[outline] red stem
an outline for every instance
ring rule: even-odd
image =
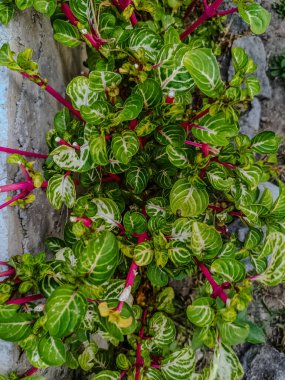
[[[15,269],[9,269],[9,270],[1,272],[0,273],[0,277],[12,276],[15,275],[16,272]]]
[[[0,206],[0,210],[8,206],[19,199],[23,198],[28,194],[25,190],[24,192],[22,192],[12,198],[1,205]]]
[[[8,148],[0,146],[0,152],[3,152],[11,154],[17,154],[28,157],[40,158],[44,158],[44,159],[48,157],[48,155],[44,154],[37,153],[24,151],[16,149]]]
[[[25,176],[27,181],[30,181],[31,179],[31,178],[27,170],[24,166],[25,165],[20,164],[20,167],[22,171]]]
[[[120,380],[123,379],[127,372],[125,371],[123,371],[120,375],[118,379],[116,380]]]
[[[12,300],[6,302],[6,304],[10,304],[19,305],[26,303],[33,302],[44,298],[45,297],[40,294],[36,295],[34,295],[25,297]]]
[[[158,364],[151,364],[151,367],[154,368],[160,369],[160,365]]]
[[[91,227],[93,223],[92,220],[87,217],[83,216],[84,217],[71,217],[71,221],[74,222],[82,222],[85,226],[89,228]]]
[[[221,286],[216,283],[207,267],[195,257],[194,258],[194,259],[196,263],[202,272],[203,274],[210,284],[213,290],[213,294],[212,295],[214,298],[219,297],[225,304],[229,298]]]
[[[219,159],[215,157],[210,159],[212,160],[210,161],[216,162],[227,168],[232,170],[237,168],[236,167],[236,166],[233,165],[226,162],[222,162],[218,160]]]
[[[0,265],[9,266],[11,265],[7,262],[1,261],[0,261]]]
[[[38,368],[33,367],[24,374],[19,378],[23,378],[31,376],[38,371]]]
[[[128,6],[132,4],[132,1],[128,0],[113,0],[113,4],[121,11],[122,11]],[[134,27],[136,25],[138,21],[137,20],[135,13],[133,12],[130,18],[131,23]]]
[[[217,12],[217,15],[220,16],[231,14],[237,12],[238,12],[238,8],[233,8],[223,11],[221,11]]]
[[[28,192],[34,189],[34,185],[32,181],[30,180],[28,181],[15,183],[6,185],[0,186],[0,193],[13,191],[20,190],[28,191]]]
[[[57,101],[67,108],[68,108],[70,112],[74,114],[77,118],[83,121],[83,120],[79,111],[75,110],[71,104],[64,98],[54,89],[51,86],[47,85],[46,85],[42,82],[38,82],[40,83],[35,83],[40,87],[44,87],[44,90],[54,97]],[[22,72],[21,73],[22,75],[27,78],[31,80],[32,79],[36,79],[26,73]]]
[[[199,26],[210,18],[206,13],[203,13],[195,22],[182,33],[181,32],[180,39],[183,41],[186,37],[194,32]]]
[[[207,109],[196,115],[195,115],[193,119],[195,120],[199,119],[205,115],[209,113],[209,108]]]
[[[183,18],[185,20],[196,7],[198,2],[198,0],[193,0],[186,10]]]
[[[242,212],[238,211],[229,211],[228,214],[233,216],[242,217],[245,215]],[[208,208],[218,212],[223,212],[225,209],[221,207],[219,207],[212,205],[208,205]]]

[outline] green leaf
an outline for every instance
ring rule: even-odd
[[[79,0],[81,1],[75,0],[70,0],[69,3],[71,9],[74,14],[79,21],[84,24],[88,24],[88,15],[90,11],[90,4],[89,0]]]
[[[219,324],[219,330],[221,339],[223,343],[229,345],[229,346],[234,345],[240,344],[246,341],[246,339],[249,333],[249,325],[245,323],[231,322],[223,322]]]
[[[263,172],[261,168],[257,165],[252,165],[251,167],[243,168],[238,168],[236,172],[239,177],[245,182],[248,184],[251,190],[254,190],[258,185],[261,181]]]
[[[104,134],[97,131],[94,131],[89,139],[88,145],[89,145],[91,157],[93,162],[97,165],[104,166],[108,164],[109,160],[107,152],[107,146],[105,136]]]
[[[135,165],[137,164],[132,164],[126,173],[126,182],[133,190],[136,194],[140,194],[145,188],[147,185],[149,178],[149,173],[148,168],[139,166]]]
[[[21,9],[19,10],[23,11],[29,8],[33,5],[33,1],[35,0],[16,0],[15,3],[18,9]]]
[[[114,85],[118,86],[121,82],[122,78],[120,74],[109,71],[92,71],[89,76],[90,84],[90,89],[95,92],[107,92],[108,88]]]
[[[48,182],[48,185],[46,194],[49,201],[55,209],[60,209],[63,203],[69,208],[72,208],[76,200],[76,189],[73,180],[70,175],[64,175],[56,174],[50,178]]]
[[[90,154],[88,144],[86,143],[81,146],[79,155],[73,147],[62,145],[53,150],[50,154],[57,165],[61,168],[68,171],[73,171],[78,172],[85,171],[89,170],[91,165],[89,163]]]
[[[116,371],[104,370],[96,374],[97,375],[92,376],[90,380],[117,380],[120,376],[120,372]]]
[[[261,86],[259,81],[256,77],[250,76],[252,77],[248,77],[245,79],[245,83],[247,86],[247,91],[250,98],[252,99],[259,94],[261,90]]]
[[[266,342],[266,337],[264,332],[263,329],[252,322],[251,321],[247,321],[247,323],[249,327],[249,333],[246,339],[246,341],[254,344],[261,344]]]
[[[189,379],[195,368],[195,362],[196,364],[195,355],[193,349],[189,346],[182,349],[176,351],[166,357],[162,360],[160,369],[164,379],[167,380],[182,380]]]
[[[95,103],[98,97],[98,94],[92,89],[91,88],[91,81],[87,78],[83,76],[79,76],[72,79],[72,80],[68,85],[66,91],[67,94],[70,98],[74,107],[78,110],[80,110],[82,106],[85,106],[92,107]]]
[[[140,54],[141,49],[142,50],[147,60],[153,63],[155,63],[159,50],[162,45],[162,40],[160,36],[153,31],[148,28],[144,27],[136,28],[132,31],[128,44],[129,49],[133,52]]]
[[[143,98],[143,102],[146,109],[157,106],[157,105],[161,103],[162,99],[162,91],[158,82],[153,79],[147,78],[144,82],[139,84],[134,88],[133,93],[133,94],[137,94],[141,96]]]
[[[244,373],[243,369],[237,356],[234,352],[231,347],[227,345],[220,342],[215,348],[214,356],[213,360],[211,364],[209,376],[207,380],[240,380]]]
[[[284,281],[285,279],[285,257],[284,253],[285,245],[285,234],[278,232],[274,232],[268,235],[264,246],[258,258],[261,259],[272,255],[268,266],[264,272],[260,275],[256,277],[256,280],[268,286],[275,286]]]
[[[176,147],[184,147],[186,138],[186,132],[184,128],[179,126],[174,126],[168,125],[163,128],[161,127],[157,128],[155,132],[155,137],[157,141],[163,145],[168,145],[170,144]]]
[[[98,350],[98,347],[96,343],[90,342],[92,343],[89,343],[82,353],[78,356],[78,362],[81,368],[85,371],[89,371],[93,368],[95,356]]]
[[[167,273],[161,268],[157,266],[154,264],[150,264],[147,269],[147,276],[152,285],[153,286],[162,287],[167,285],[169,280],[168,277]]]
[[[138,94],[132,94],[132,95],[128,97],[123,106],[123,110],[118,113],[117,113],[116,117],[112,120],[112,125],[117,125],[125,121],[127,121],[132,120],[137,118],[142,110],[143,106],[143,98]]]
[[[194,49],[187,52],[184,57],[184,64],[187,69],[190,73],[195,82],[198,87],[203,93],[211,98],[219,98],[224,90],[225,86],[221,78],[219,67],[216,59],[211,49],[205,48],[200,48],[198,49]]]
[[[166,347],[171,344],[174,340],[176,335],[176,331],[175,326],[172,320],[166,316],[163,312],[156,312],[151,318],[149,322],[149,334],[153,337],[150,341],[150,346],[160,348]]]
[[[166,150],[168,157],[168,158],[172,165],[173,165],[181,169],[187,168],[190,164],[190,157],[191,157],[189,153],[191,151],[187,148],[177,147],[175,147],[171,145],[167,145]]]
[[[77,263],[77,271],[78,275],[86,277],[88,281],[95,285],[100,285],[111,278],[115,270],[118,263],[118,246],[117,241],[115,235],[108,231],[104,231],[94,238],[88,241],[86,248],[82,251]]]
[[[192,254],[191,252],[182,242],[178,241],[174,241],[169,243],[170,247],[169,246],[168,251],[169,259],[177,266],[185,265],[192,261]]]
[[[209,199],[208,194],[204,186],[202,186],[198,183],[191,183],[185,179],[181,179],[176,181],[170,192],[170,206],[173,213],[177,214],[178,211],[181,217],[192,217],[197,216],[204,212],[207,207],[209,203]]]
[[[222,191],[229,191],[234,182],[234,179],[229,176],[229,170],[228,170],[223,166],[217,163],[212,163],[207,169],[206,174],[208,179],[210,183],[213,187],[214,189]]]
[[[251,227],[248,232],[245,239],[244,246],[245,248],[250,250],[256,248],[261,242],[263,238],[263,233],[261,230]]]
[[[193,134],[196,138],[205,143],[216,146],[227,146],[229,142],[229,139],[237,135],[238,133],[238,124],[230,120],[226,119],[223,113],[219,113],[214,116],[209,115],[205,115],[203,118],[199,119],[199,125],[203,127],[203,129],[193,128],[192,131]]]
[[[143,214],[142,214],[138,212],[133,212],[127,211],[124,216],[123,219],[123,224],[128,235],[137,234],[143,233],[147,228],[147,223],[146,219]]]
[[[8,66],[9,64],[14,62],[14,58],[12,57],[16,54],[13,52],[12,52],[8,43],[4,43],[1,48],[0,51],[0,66]],[[1,8],[1,4],[0,2],[0,6]],[[1,15],[1,11],[0,13]]]
[[[135,247],[134,252],[133,259],[138,266],[144,266],[149,265],[152,261],[154,256],[154,252],[152,247],[150,243],[148,242],[144,242],[139,244]]]
[[[263,206],[259,204],[251,204],[253,205],[244,206],[240,207],[240,210],[243,212],[250,223],[255,224],[259,226],[263,225],[261,218],[265,217],[268,213],[268,210]]]
[[[54,21],[53,25],[54,31],[54,39],[58,42],[66,46],[73,48],[80,45],[80,43],[81,45],[80,34],[77,28],[68,22],[59,19]]]
[[[36,345],[36,341],[34,341],[30,347],[27,347],[26,351],[26,355],[28,360],[30,364],[36,368],[41,368],[43,369],[48,367],[48,364],[43,361],[40,357],[37,344]],[[37,337],[33,336],[34,339]]]
[[[44,362],[50,366],[59,366],[64,364],[66,360],[66,352],[65,347],[61,339],[52,337],[50,336],[45,336],[40,339],[38,346],[38,350],[40,357]]]
[[[279,144],[279,140],[277,136],[274,132],[270,131],[265,131],[258,134],[252,139],[252,143],[251,148],[256,152],[261,154],[265,154],[276,153],[278,150]]]
[[[223,244],[221,236],[219,232],[217,232],[215,228],[204,223],[194,221],[192,225],[191,248],[194,254],[204,258],[211,258],[217,256],[221,250]]]
[[[33,6],[35,9],[37,11],[47,16],[52,16],[56,9],[57,4],[56,0],[34,0],[33,2]]]
[[[210,326],[212,323],[215,317],[215,313],[211,306],[213,306],[214,302],[212,298],[206,297],[203,297],[196,299],[192,304],[187,307],[186,311],[187,317],[191,322],[197,326],[201,327]]]
[[[0,319],[0,339],[12,342],[16,342],[24,339],[28,337],[32,332],[32,326],[34,323],[34,318],[31,314],[21,313],[13,314],[9,319]]]
[[[154,217],[158,216],[165,217],[167,213],[167,204],[165,198],[161,197],[154,197],[156,198],[151,198],[147,201],[146,206],[146,212],[149,217]]]
[[[184,56],[189,49],[183,45],[178,47],[172,44],[170,45],[165,45],[161,50],[157,58],[158,66],[157,70],[158,76],[162,89],[164,93],[169,93],[171,90],[175,93],[179,93],[191,90],[194,86],[194,82],[191,76],[188,71],[183,64],[183,60]]]
[[[191,238],[192,234],[192,221],[188,219],[184,218],[180,218],[176,220],[173,224],[171,233],[172,239],[183,242],[189,242]]]
[[[247,54],[243,48],[239,47],[233,47],[231,50],[232,57],[233,63],[234,68],[236,72],[245,68],[247,64],[249,59]]]
[[[113,229],[113,228],[118,226],[118,224],[121,220],[121,213],[117,205],[112,199],[100,197],[101,198],[95,198],[91,201],[94,202],[97,207],[97,210],[96,219],[100,219],[105,222],[105,226],[108,228]]]
[[[143,118],[136,127],[135,130],[136,134],[139,136],[146,136],[152,133],[157,127],[157,125],[153,122],[151,117],[150,116],[146,116],[148,117]]]
[[[266,30],[269,25],[271,18],[271,14],[265,9],[260,5],[256,3],[245,5],[243,3],[239,3],[238,10],[241,17],[244,21],[250,25],[250,28],[253,33],[258,34],[263,34]]]
[[[246,277],[246,272],[244,264],[241,262],[232,258],[219,258],[214,261],[211,266],[211,271],[220,275],[223,279],[224,280],[230,282],[230,283],[243,281],[242,280]]]
[[[285,186],[283,182],[280,181],[278,182],[279,186],[279,195],[274,204],[271,210],[270,215],[270,219],[272,219],[275,221],[283,221],[285,216]]]
[[[115,158],[124,164],[128,164],[131,159],[138,151],[140,146],[139,143],[136,133],[132,131],[123,131],[122,134],[114,134],[112,138],[112,140],[111,147]]]
[[[105,101],[96,101],[95,103],[89,106],[87,105],[82,105],[80,108],[80,112],[82,117],[86,122],[92,124],[90,125],[95,126],[99,125],[106,120],[111,111],[111,107],[109,103]],[[97,94],[95,93],[93,92],[93,94]]]
[[[15,8],[12,2],[5,0],[0,0],[0,23],[6,26],[9,23],[13,16],[15,11]]]
[[[15,305],[11,304],[12,305],[0,305],[0,321],[10,319],[14,317],[12,316],[15,316],[20,307],[19,305]]]
[[[46,327],[52,337],[60,338],[68,335],[75,331],[84,318],[87,308],[87,302],[83,296],[71,285],[62,285],[55,290],[50,297],[47,302],[45,309],[47,319],[46,323]]]

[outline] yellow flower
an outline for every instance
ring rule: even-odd
[[[104,317],[108,317],[108,320],[112,323],[116,325],[121,328],[125,328],[129,327],[132,323],[132,317],[124,318],[121,315],[120,311],[113,309],[109,308],[107,302],[101,302],[98,307],[101,316]]]

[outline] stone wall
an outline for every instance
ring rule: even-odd
[[[37,86],[20,75],[0,68],[0,145],[46,153],[47,149],[45,142],[46,131],[52,127],[54,114],[63,107]],[[5,42],[9,42],[12,49],[17,53],[29,46],[34,49],[34,58],[39,64],[41,75],[49,79],[49,83],[64,96],[66,83],[74,76],[80,74],[83,50],[79,49],[69,49],[59,45],[53,40],[50,20],[32,11],[26,11],[17,15],[7,29],[0,24],[0,46]],[[59,234],[64,220],[67,216],[65,208],[60,212],[55,212],[48,202],[42,190],[37,190],[36,197],[36,202],[23,210],[16,208],[5,209],[0,211],[0,254],[1,260],[6,260],[11,256],[25,252],[36,253],[44,249],[44,237]],[[0,341],[0,373],[6,373],[12,369],[22,373],[30,367],[16,347],[17,346]],[[21,174],[5,164],[7,155],[1,152],[0,159],[0,178],[1,184],[24,180]],[[47,377],[54,380],[68,378],[58,371],[49,371]],[[3,203],[6,195],[1,193],[0,202]]]

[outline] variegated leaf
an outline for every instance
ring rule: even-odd
[[[80,45],[81,43],[80,34],[77,28],[68,22],[62,20],[56,19],[53,24],[54,32],[54,39],[58,42],[66,46],[73,48]]]
[[[115,158],[124,164],[128,164],[132,157],[133,156],[138,152],[139,148],[139,142],[136,133],[132,131],[123,131],[122,134],[114,134],[112,139],[112,143],[111,147]]]
[[[144,55],[150,62],[154,63],[156,60],[159,51],[162,45],[162,41],[161,37],[149,28],[142,27],[140,28],[135,28],[132,32],[129,41],[128,46],[130,50],[134,52],[139,54],[140,50],[143,49]]]
[[[73,79],[68,85],[66,91],[67,94],[70,98],[74,107],[78,110],[80,110],[82,106],[86,106],[90,107],[94,105],[98,97],[98,94],[92,89],[91,88],[91,83],[89,79],[83,76],[78,76]]]
[[[89,240],[87,245],[81,254],[77,261],[77,271],[78,275],[86,277],[88,281],[95,285],[101,285],[106,281],[110,279],[114,272],[118,262],[118,245],[115,237],[112,233],[108,231],[104,231],[95,238]]]
[[[80,154],[73,148],[68,146],[62,145],[53,150],[50,154],[57,165],[61,168],[68,171],[82,172],[87,171],[91,168],[90,155],[89,148],[87,143],[86,143],[80,147]]]
[[[117,73],[109,71],[92,71],[89,76],[90,84],[90,89],[95,92],[107,92],[108,88],[112,86],[113,85],[119,85],[122,79],[121,75]]]
[[[249,333],[249,325],[244,323],[232,322],[223,322],[218,324],[221,339],[223,343],[232,346],[230,345],[235,345],[243,343],[246,339]]]
[[[144,105],[146,109],[151,108],[149,107],[154,107],[160,103],[162,99],[162,91],[158,83],[153,79],[149,78],[144,81],[144,82],[139,84],[134,88],[133,93],[136,94],[140,95],[143,99]]]
[[[179,213],[183,217],[192,217],[197,216],[204,212],[207,207],[209,203],[209,197],[207,192],[205,188],[199,183],[191,183],[186,179],[179,179],[174,185],[171,190],[170,195],[170,206],[173,213],[175,214]]]
[[[237,170],[237,174],[243,181],[247,183],[252,190],[256,188],[261,181],[262,175],[263,173],[261,168],[257,165],[253,165],[249,168],[244,169],[242,168],[238,168]]]
[[[195,354],[193,350],[190,346],[188,346],[176,351],[169,355],[164,359],[162,360],[160,369],[164,379],[167,380],[183,380],[188,379],[194,371],[196,362],[195,358]]]
[[[188,219],[184,218],[179,218],[173,223],[171,235],[172,239],[182,242],[190,242],[190,241],[192,234],[192,221]]]
[[[95,198],[91,201],[96,204],[97,208],[97,212],[95,218],[97,219],[101,219],[105,222],[105,226],[108,228],[112,229],[115,227],[117,227],[121,220],[121,214],[119,209],[117,205],[112,199],[100,197],[101,198]]]
[[[170,144],[176,147],[184,147],[185,142],[186,138],[186,132],[184,128],[179,126],[165,126],[164,128],[160,127],[156,129],[155,134],[154,134],[157,141],[163,145],[168,145]]]
[[[230,120],[226,119],[223,113],[219,113],[214,116],[206,115],[199,120],[199,125],[204,129],[197,128],[193,128],[192,131],[193,134],[196,138],[205,143],[216,146],[227,146],[229,142],[229,138],[235,137],[238,133],[238,124]]]
[[[252,143],[251,148],[256,152],[261,154],[265,154],[276,153],[278,149],[279,145],[279,140],[277,136],[274,132],[270,131],[265,131],[258,134],[252,139]]]
[[[254,225],[255,224],[259,226],[261,226],[263,223],[261,219],[261,218],[266,216],[268,214],[268,210],[263,206],[258,204],[250,204],[252,205],[244,206],[240,207],[240,210],[245,214],[246,218],[250,223]]]
[[[105,101],[101,101],[97,100],[94,104],[90,105],[81,105],[80,110],[81,115],[84,120],[92,125],[100,125],[107,117],[111,111],[111,107],[109,103]]]
[[[263,233],[261,230],[251,227],[248,232],[245,239],[244,246],[245,248],[250,250],[256,248],[261,242],[263,238]]]
[[[193,257],[191,252],[185,245],[185,244],[179,241],[172,241],[174,242],[170,242],[168,250],[169,259],[176,265],[179,266],[189,264],[190,261],[191,263],[192,257]]]
[[[178,93],[183,92],[191,90],[194,86],[194,82],[191,76],[188,71],[183,64],[183,60],[184,56],[189,49],[183,45],[181,45],[177,48],[172,44],[170,45],[165,45],[158,54],[157,61],[159,65],[157,69],[158,77],[161,84],[161,88],[165,94],[170,92]]]
[[[88,24],[88,15],[90,12],[90,5],[89,0],[81,0],[79,3],[78,0],[70,0],[69,3],[71,9],[75,16],[79,19],[81,23],[86,24]]]
[[[61,339],[49,336],[45,336],[40,339],[40,340],[38,344],[38,350],[40,358],[47,364],[50,366],[59,366],[64,364],[66,360],[66,350],[64,345]]]
[[[14,342],[19,341],[28,337],[32,332],[32,327],[34,323],[34,318],[31,314],[23,313],[15,313],[8,318],[8,314],[6,314],[6,317],[0,320],[0,339],[7,341]],[[3,318],[3,312],[2,315]]]
[[[69,208],[72,208],[76,200],[76,189],[73,180],[70,176],[56,174],[50,178],[48,182],[47,192],[46,193],[49,201],[55,209],[60,209],[63,203]]]
[[[185,54],[184,59],[184,64],[187,69],[190,73],[196,84],[203,93],[212,98],[217,98],[221,95],[224,90],[224,84],[221,78],[219,67],[216,59],[211,49],[205,48],[199,48],[190,50]]]
[[[189,155],[190,150],[187,148],[179,147],[175,147],[171,145],[167,145],[166,150],[169,160],[171,164],[181,169],[187,168],[190,164],[190,153]]]
[[[139,94],[133,94],[127,98],[123,106],[123,110],[117,113],[112,122],[113,125],[118,125],[123,122],[126,121],[133,120],[137,118],[141,112],[143,108],[143,99],[141,95]]]
[[[97,132],[94,131],[89,139],[88,143],[92,160],[96,165],[104,166],[108,164],[109,162],[107,151],[107,146],[105,136],[104,134],[96,131]]]
[[[219,258],[214,261],[211,266],[211,271],[218,274],[226,281],[233,283],[242,281],[245,278],[246,272],[244,264],[241,262],[232,258]]]
[[[248,4],[239,3],[238,10],[240,15],[245,22],[249,24],[252,32],[256,34],[261,34],[265,32],[270,22],[271,18],[271,14],[265,9],[260,5],[256,3]]]
[[[204,258],[211,258],[217,256],[221,250],[223,244],[221,236],[219,232],[217,232],[215,228],[204,223],[194,221],[192,225],[191,248],[194,254],[200,256]]]
[[[75,331],[75,330],[84,318],[87,308],[87,302],[83,296],[71,285],[62,285],[56,289],[48,299],[45,309],[47,319],[46,323],[46,327],[52,337],[60,338],[68,335]]]
[[[217,163],[212,163],[207,169],[206,173],[209,181],[213,187],[214,189],[224,191],[229,191],[234,182],[234,179],[229,176],[229,170]]]
[[[104,370],[96,374],[97,375],[92,376],[90,380],[118,380],[120,376],[120,372],[116,371]]]
[[[146,343],[150,342],[149,346],[152,347],[162,348],[167,346],[171,344],[174,340],[176,335],[176,331],[175,326],[172,320],[166,316],[163,312],[156,312],[152,317],[149,322],[149,333],[153,338],[146,342]]]
[[[285,257],[284,253],[285,247],[285,234],[278,232],[274,232],[268,235],[264,246],[259,256],[259,259],[265,258],[272,254],[270,261],[265,271],[260,275],[256,277],[256,280],[264,284],[269,286],[273,286],[277,285],[285,280]]]
[[[210,371],[207,380],[240,380],[244,373],[243,369],[236,354],[234,352],[231,347],[220,342],[219,342],[215,349],[213,361],[212,360]]]
[[[214,302],[212,298],[206,297],[203,297],[196,299],[192,304],[187,307],[186,313],[188,318],[191,322],[197,326],[201,327],[210,326],[215,318],[215,314],[214,309],[210,306],[213,306]]]
[[[138,266],[144,266],[148,265],[152,262],[154,254],[153,248],[152,247],[150,243],[146,241],[137,245],[134,250],[134,252],[133,259]]]
[[[135,165],[137,164],[132,164],[126,173],[126,183],[130,186],[131,186],[135,193],[139,194],[144,190],[147,185],[149,178],[149,173],[148,168],[139,166]]]
[[[124,216],[123,219],[123,224],[127,234],[130,235],[143,233],[147,228],[147,223],[146,219],[142,213],[137,212],[133,212],[127,211]]]
[[[157,216],[166,217],[167,213],[167,203],[165,198],[161,197],[154,197],[156,198],[151,198],[147,201],[146,206],[146,212],[149,217],[155,217]]]

